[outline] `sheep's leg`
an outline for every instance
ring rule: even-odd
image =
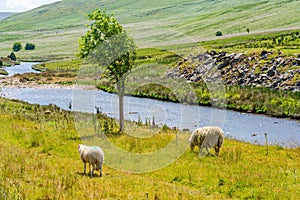
[[[92,175],[91,172],[92,174],[91,168],[91,164],[89,162],[89,175],[92,176]]]
[[[94,164],[92,164],[91,174],[91,178],[93,176],[94,172]]]
[[[200,157],[202,153],[202,147],[200,147],[199,154]]]
[[[201,145],[199,152],[199,156],[203,157],[207,155],[203,150],[203,147]]]
[[[210,155],[210,153],[208,149],[208,147],[206,147],[207,155]]]
[[[86,173],[86,162],[84,162],[84,176]]]
[[[192,152],[194,149],[194,144],[190,144],[190,148]]]
[[[102,164],[100,164],[100,171],[99,169],[100,173],[100,177],[102,177]]]
[[[215,152],[217,157],[219,154],[219,148],[220,150],[219,146],[215,146]]]

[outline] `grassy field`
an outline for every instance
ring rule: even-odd
[[[16,53],[18,59],[28,61],[58,61],[42,63],[35,68],[44,73],[19,75],[21,79],[28,82],[70,84],[76,83],[93,84],[101,89],[113,92],[114,86],[104,79],[100,80],[101,71],[96,71],[93,65],[86,65],[74,58],[78,47],[77,39],[86,32],[86,15],[98,7],[106,7],[109,12],[113,12],[134,38],[139,48],[137,55],[137,67],[129,74],[128,94],[159,99],[193,103],[203,105],[211,105],[211,100],[226,98],[226,107],[232,109],[288,117],[299,114],[300,105],[299,94],[281,91],[275,92],[264,88],[256,89],[241,87],[225,87],[225,94],[210,94],[206,85],[199,84],[189,85],[179,82],[174,85],[161,77],[179,61],[194,51],[215,50],[233,52],[258,52],[263,49],[281,51],[288,55],[299,54],[299,40],[291,40],[290,29],[299,29],[299,1],[294,0],[282,1],[228,1],[208,1],[200,0],[187,2],[182,0],[168,1],[96,1],[65,0],[15,15],[0,21],[0,56],[6,57],[11,51],[14,42],[31,42],[37,45],[34,51],[21,51]],[[171,143],[179,135],[186,139],[189,135],[166,127],[153,127],[136,122],[126,122],[126,132],[119,135],[116,122],[101,113],[97,115],[85,114],[93,119],[95,124],[83,123],[83,130],[78,129],[78,113],[63,111],[55,106],[39,106],[0,98],[0,199],[279,199],[297,199],[300,195],[300,148],[283,148],[279,146],[260,146],[226,139],[219,157],[213,156],[200,157],[187,148],[175,161],[148,173],[133,173],[134,169],[130,171],[116,169],[113,164],[121,162],[112,158],[112,150],[107,146],[102,146],[106,156],[102,177],[96,176],[92,178],[83,175],[83,166],[77,151],[77,144],[99,142],[105,137],[118,148],[135,153],[145,153],[154,152]],[[185,99],[179,99],[188,87],[196,94],[196,98],[192,95]],[[215,33],[219,30],[223,32],[223,37],[215,37]],[[168,88],[176,88],[176,93]],[[158,163],[167,159],[162,157]],[[127,162],[126,157],[121,160]]]
[[[75,114],[63,111],[54,106],[41,106],[7,100],[0,98],[0,105],[0,153],[0,199],[7,199],[233,199],[297,199],[300,194],[299,174],[300,176],[300,148],[291,149],[274,146],[259,146],[226,139],[219,157],[211,156],[199,158],[197,154],[187,150],[174,162],[160,169],[151,172],[138,174],[116,170],[109,164],[105,164],[103,177],[96,176],[92,178],[83,175],[83,166],[77,151],[77,144],[89,142],[80,135],[75,127]],[[158,129],[155,135],[146,139],[128,136],[134,134],[142,134],[150,131],[147,126],[136,123],[130,125],[136,127],[120,136],[115,130],[115,123],[110,119],[102,115],[97,116],[99,126],[98,133],[105,134],[113,144],[129,152],[151,152],[161,148],[176,136],[176,132],[166,128]],[[104,152],[107,152],[106,163],[110,163],[109,150],[104,148]],[[51,111],[49,116],[45,111]],[[91,132],[90,136],[97,137]]]

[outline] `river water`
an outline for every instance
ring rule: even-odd
[[[35,62],[21,62],[20,65],[18,65],[11,67],[5,67],[4,69],[8,72],[8,76],[12,76],[16,74],[20,74],[32,72],[39,73],[38,71],[32,69],[31,67],[35,64],[38,64]]]
[[[154,120],[156,124],[161,126],[165,124],[171,127],[176,127],[180,129],[186,129],[193,130],[197,127],[209,125],[214,125],[221,126],[226,134],[226,137],[233,138],[242,141],[260,144],[266,144],[265,132],[268,136],[268,144],[277,144],[286,147],[291,147],[300,146],[300,121],[287,119],[281,119],[260,115],[251,114],[232,111],[192,105],[186,105],[149,99],[126,96],[124,100],[124,109],[125,119],[133,121],[152,121]],[[98,90],[87,90],[77,89],[76,84],[72,89],[50,88],[39,89],[35,88],[20,88],[6,87],[2,88],[0,95],[10,99],[16,99],[43,105],[55,104],[63,109],[68,110],[90,112],[96,112],[96,107],[109,116],[118,119],[118,95],[108,93]]]

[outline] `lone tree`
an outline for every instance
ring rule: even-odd
[[[222,36],[223,35],[221,31],[217,31],[215,35],[218,36]]]
[[[14,61],[18,60],[17,59],[16,55],[12,52],[11,53],[11,54],[7,56],[9,58]]]
[[[35,48],[35,44],[31,43],[26,43],[25,48],[25,50],[34,50]]]
[[[124,131],[124,111],[123,104],[125,89],[125,85],[127,74],[132,68],[134,64],[136,57],[136,47],[133,40],[126,32],[122,26],[117,22],[116,18],[112,15],[108,15],[105,10],[96,9],[94,12],[88,15],[90,21],[93,23],[87,27],[91,28],[87,31],[86,35],[81,37],[79,41],[79,51],[78,56],[81,58],[87,58],[91,61],[99,66],[99,67],[104,68],[103,76],[109,78],[112,84],[117,84],[117,91],[119,98],[119,104],[120,132]]]
[[[22,44],[19,42],[15,42],[17,43],[14,43],[12,48],[14,52],[20,51],[22,48]]]

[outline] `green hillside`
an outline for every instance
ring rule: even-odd
[[[0,21],[0,55],[6,55],[11,49],[13,42],[18,41],[25,43],[28,42],[34,42],[38,48],[33,52],[19,52],[20,57],[34,58],[36,55],[59,58],[57,57],[73,56],[77,49],[77,39],[87,31],[85,25],[87,23],[87,14],[91,12],[96,8],[106,8],[108,12],[114,13],[121,24],[125,26],[130,33],[135,39],[139,47],[146,47],[160,45],[176,44],[211,39],[215,38],[215,32],[219,30],[226,36],[234,34],[247,34],[247,28],[253,33],[286,29],[300,28],[300,14],[299,10],[300,2],[296,0],[281,1],[277,0],[271,1],[264,1],[250,0],[246,2],[241,0],[201,0],[191,1],[181,0],[165,1],[157,0],[147,1],[143,0],[139,1],[131,0],[124,1],[92,0],[85,1],[79,0],[66,0],[43,6],[27,12],[17,14]]]

